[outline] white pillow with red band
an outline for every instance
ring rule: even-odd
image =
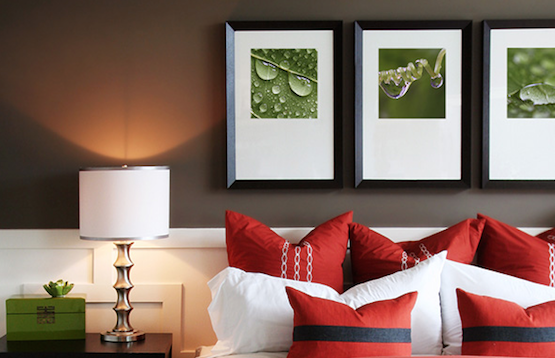
[[[547,231],[536,236],[530,235],[512,226],[482,214],[478,214],[478,218],[484,219],[486,223],[483,232],[477,253],[477,264],[483,267],[514,276],[553,287],[555,286],[555,238],[553,229]]]
[[[248,216],[231,211],[226,211],[226,242],[229,265],[248,272],[264,273],[272,276],[296,280],[326,284],[339,292],[343,292],[343,263],[345,258],[349,237],[348,225],[352,220],[352,211],[342,214],[319,225],[310,232],[297,244],[291,243],[280,236],[264,224]]]
[[[555,289],[544,285],[475,266],[447,260],[441,274],[441,287],[440,291],[441,301],[441,310],[443,329],[443,340],[444,344],[443,355],[460,355],[462,343],[462,325],[458,307],[456,290],[460,289],[474,294],[488,296],[513,302],[523,307],[527,307],[555,300]]]
[[[433,255],[448,249],[447,259],[465,263],[472,263],[484,226],[484,220],[476,219],[467,219],[439,232],[417,241],[395,242],[365,226],[355,223],[349,224],[350,231],[352,268],[354,282],[358,283],[377,278],[412,267]]]
[[[446,252],[436,255],[413,268],[358,285],[341,294],[326,285],[290,280],[258,273],[249,273],[239,269],[229,267],[214,277],[208,284],[212,294],[212,301],[208,308],[211,321],[218,340],[211,353],[213,357],[232,354],[244,354],[263,351],[288,351],[292,344],[293,320],[293,310],[288,301],[285,287],[291,287],[312,296],[344,303],[355,309],[371,302],[396,298],[410,292],[418,292],[418,298],[411,314],[412,322],[411,326],[412,354],[439,355],[442,349],[442,334],[439,295],[441,270],[445,262]]]

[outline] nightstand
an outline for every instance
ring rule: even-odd
[[[0,339],[0,357],[35,358],[129,358],[135,357],[148,358],[171,358],[172,344],[172,333],[147,333],[144,341],[140,341],[131,343],[114,343],[101,341],[99,333],[87,333],[85,339],[81,340],[72,340],[54,341],[50,340],[40,341],[7,341],[5,336]]]

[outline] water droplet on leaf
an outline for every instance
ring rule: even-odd
[[[304,97],[308,95],[312,92],[313,88],[312,82],[308,79],[302,76],[289,73],[289,83],[291,90],[299,96]]]
[[[262,93],[258,92],[253,95],[253,100],[254,98],[255,103],[260,103],[262,101],[263,97]]]
[[[274,65],[268,62],[259,60],[257,59],[255,62],[255,66],[256,72],[261,79],[266,80],[271,80],[277,77],[278,75],[278,68]]]
[[[520,98],[524,101],[528,100],[532,101],[534,105],[540,105],[555,104],[555,87],[550,85],[544,84],[533,84],[525,87],[520,90]]]

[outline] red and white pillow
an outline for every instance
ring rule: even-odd
[[[476,266],[447,260],[441,272],[441,285],[440,290],[442,323],[443,335],[443,355],[460,355],[462,343],[462,325],[458,307],[456,290],[460,289],[477,294],[513,302],[522,307],[528,307],[555,300],[555,289],[547,286]]]
[[[343,303],[311,296],[288,286],[287,294],[294,313],[293,343],[287,356],[289,358],[327,358],[331,357],[340,358],[379,356],[411,356],[411,312],[416,302],[418,292],[411,292],[394,299],[373,302],[360,307],[356,310]]]
[[[314,297],[318,297],[343,303],[355,309],[372,302],[393,299],[410,292],[419,292],[411,317],[412,355],[440,355],[443,349],[439,292],[441,274],[447,253],[443,252],[410,269],[358,285],[341,294],[327,285],[283,279],[259,273],[251,273],[232,267],[225,268],[208,283],[212,296],[208,311],[213,328],[218,340],[210,353],[210,357],[215,357],[233,354],[246,354],[256,352],[283,352],[289,350],[292,344],[293,320],[294,314],[286,293],[286,287],[292,287]]]
[[[461,318],[463,334],[462,347],[462,355],[510,356],[515,357],[555,357],[555,300],[529,307],[526,309],[513,302],[500,299],[473,294],[457,288],[458,306]]]
[[[231,211],[226,211],[226,242],[229,265],[250,272],[264,273],[273,276],[301,281],[321,283],[330,286],[339,292],[343,292],[343,282],[344,278],[342,265],[345,258],[349,236],[348,224],[352,221],[352,212],[348,212],[327,221],[316,227],[297,244],[291,243],[280,236],[264,224],[245,215]]]
[[[442,231],[417,241],[411,241],[396,243],[384,236],[358,223],[350,223],[351,257],[354,283],[358,283],[377,278],[412,267],[424,260],[444,250],[448,250],[448,259],[465,263],[472,263],[484,226],[484,220],[474,219],[467,219]]]
[[[485,220],[485,225],[480,243],[477,252],[477,264],[483,267],[521,278],[553,287],[555,286],[555,230],[551,229],[537,236],[530,235],[514,227],[479,213],[477,217]]]

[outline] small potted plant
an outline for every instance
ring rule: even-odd
[[[74,286],[74,283],[68,284],[67,280],[66,282],[61,279],[55,282],[51,281],[47,284],[43,285],[43,288],[53,297],[64,297],[71,291]]]

